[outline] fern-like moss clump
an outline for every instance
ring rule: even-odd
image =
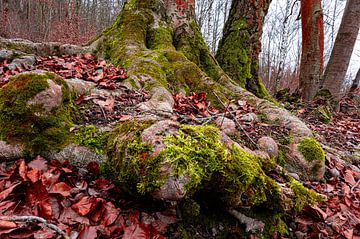
[[[325,153],[320,144],[320,143],[313,138],[305,138],[299,143],[298,148],[299,152],[301,152],[306,160],[310,162],[315,161],[325,161]]]

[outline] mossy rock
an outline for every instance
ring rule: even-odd
[[[323,177],[325,172],[325,157],[326,155],[320,144],[315,138],[305,137],[297,144],[294,143],[290,144],[289,150],[287,154],[285,168],[291,172],[297,173],[301,178],[308,180],[307,179],[320,181]]]
[[[60,150],[69,140],[69,129],[72,124],[70,115],[71,105],[71,93],[68,86],[64,80],[55,74],[47,72],[32,72],[20,74],[11,78],[9,82],[0,89],[0,139],[10,144],[23,145],[26,156],[32,157],[39,154],[53,150]]]

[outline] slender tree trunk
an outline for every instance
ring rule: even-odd
[[[349,95],[353,95],[352,94],[357,88],[359,88],[360,84],[360,69],[359,69],[355,78],[352,83],[352,85],[349,92]]]
[[[307,101],[312,100],[318,91],[320,87],[324,66],[324,38],[323,15],[321,0],[301,0],[302,34],[302,54],[300,70],[300,90],[302,98]]]
[[[360,27],[360,0],[348,0],[345,9],[343,17],[338,34],[337,35],[332,53],[324,75],[323,89],[328,90],[331,94],[336,103],[338,102],[344,94],[343,87],[344,82],[346,74],[352,54],[356,41]]]
[[[264,19],[267,13],[271,0],[260,1],[238,0],[233,0],[229,17],[225,25],[223,37],[219,44],[219,46],[216,58],[220,65],[231,78],[239,83],[248,90],[260,97],[264,97],[268,94],[259,77],[258,71],[259,65],[259,54],[261,50],[261,38]]]

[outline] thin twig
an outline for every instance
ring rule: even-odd
[[[350,193],[352,194],[355,188],[359,185],[360,181],[360,178],[355,185],[351,188]]]
[[[213,93],[221,104],[222,104],[225,109],[226,107],[226,110],[231,116],[237,125],[245,135],[256,148],[259,149],[258,145],[254,142],[250,136],[245,130],[237,119],[235,115],[227,109],[225,104],[224,103],[217,94],[213,91]]]
[[[68,239],[70,239],[69,238],[64,231],[63,232],[60,228],[53,224],[49,223],[43,218],[35,216],[18,216],[6,217],[2,216],[1,218],[0,216],[0,220],[6,221],[25,222],[35,222],[45,224],[43,225],[55,231],[59,234],[63,236],[63,238]]]

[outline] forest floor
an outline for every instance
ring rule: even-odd
[[[1,163],[0,170],[0,238],[56,238],[56,232],[34,218],[20,222],[13,217],[14,221],[3,220],[10,217],[29,215],[38,216],[45,219],[73,238],[87,239],[98,238],[181,238],[178,225],[182,221],[175,207],[143,198],[139,200],[111,181],[100,176],[100,166],[96,163],[91,163],[85,168],[77,168],[67,162],[47,161],[40,156],[29,162],[21,160],[11,164]],[[317,138],[324,145],[349,155],[349,161],[338,161],[331,154],[327,155],[325,178],[320,182],[305,181],[304,185],[326,196],[328,200],[318,205],[305,207],[298,215],[286,218],[286,222],[289,227],[289,235],[275,238],[339,238],[360,239],[360,157],[355,153],[360,151],[360,116],[355,112],[352,99],[342,99],[342,112],[333,114],[331,122],[325,123],[326,115],[319,114],[319,102],[305,105],[300,102],[284,106],[303,119],[312,130],[317,133]],[[86,102],[93,102],[91,108],[85,111],[84,123],[105,125],[128,120],[141,114],[135,107],[138,103],[147,101],[150,95],[144,90],[131,90],[118,83],[127,77],[125,70],[111,65],[88,54],[74,56],[54,57],[38,57],[31,65],[23,62],[15,64],[9,59],[0,59],[0,87],[8,82],[10,76],[26,71],[39,70],[52,71],[66,78],[76,78],[94,82],[99,89],[122,89],[123,93],[116,97],[101,95],[81,95],[74,101],[79,107]],[[211,123],[216,117],[234,115],[239,123],[243,143],[250,148],[256,147],[252,143],[263,136],[271,136],[279,142],[286,139],[282,138],[286,128],[268,123],[260,123],[256,120],[257,112],[246,101],[230,102],[226,110],[221,111],[212,107],[206,98],[206,93],[197,92],[187,96],[180,94],[174,95],[175,107],[171,119],[182,123],[197,124]],[[193,225],[194,238],[216,238],[223,227],[205,228]],[[240,226],[240,231],[234,231],[233,238],[247,238],[241,235],[243,231]],[[257,238],[254,234],[248,238]]]

